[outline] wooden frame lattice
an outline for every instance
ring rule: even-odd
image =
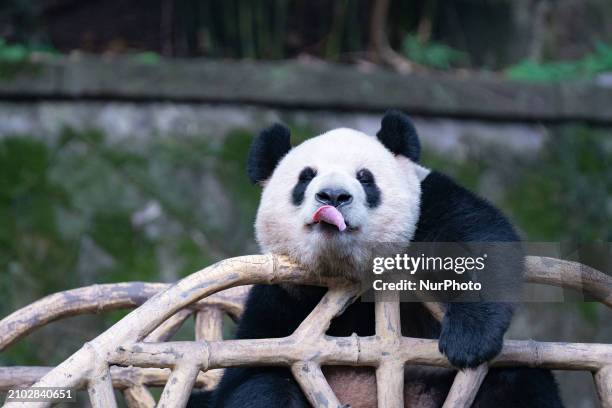
[[[436,340],[402,337],[398,301],[376,302],[376,336],[335,338],[325,334],[332,318],[341,312],[360,295],[358,285],[335,278],[318,278],[282,257],[262,255],[234,258],[222,261],[189,276],[174,285],[133,283],[87,287],[52,295],[8,316],[0,322],[0,351],[38,327],[65,316],[141,305],[95,339],[89,342],[57,367],[0,367],[0,389],[19,386],[87,388],[93,408],[116,407],[113,387],[122,389],[130,407],[151,407],[156,404],[146,386],[164,386],[158,407],[184,407],[193,386],[210,387],[217,382],[220,368],[249,365],[288,365],[313,407],[342,407],[321,371],[321,365],[370,366],[376,368],[378,406],[388,408],[403,408],[404,365],[411,364],[451,367],[447,359],[439,352]],[[598,395],[604,408],[612,408],[612,345],[600,344],[539,342],[507,340],[499,357],[475,369],[458,372],[445,403],[444,408],[470,406],[490,366],[529,366],[565,370],[586,370],[593,373]],[[329,290],[321,301],[292,335],[284,338],[247,340],[221,340],[222,312],[235,316],[239,316],[247,289],[243,286],[257,283],[270,284],[282,282],[328,286]],[[526,281],[578,289],[612,308],[612,280],[602,273],[580,264],[549,258],[527,257]],[[196,313],[196,341],[167,341],[192,313]],[[44,407],[50,403],[11,403],[5,407],[27,406]],[[442,310],[437,304],[427,303],[428,308],[438,319]]]

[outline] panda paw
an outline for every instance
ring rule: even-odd
[[[442,328],[439,340],[439,350],[446,356],[453,366],[460,368],[473,368],[493,358],[500,353],[503,345],[503,337],[507,327],[509,319],[499,319],[479,318],[481,310],[475,310],[468,307],[447,314],[442,323]]]

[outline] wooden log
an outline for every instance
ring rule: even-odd
[[[501,354],[492,361],[492,366],[518,366],[516,365],[562,370],[581,370],[596,371],[612,362],[612,345],[608,344],[590,343],[541,342],[530,340],[525,341],[505,340]]]
[[[583,292],[609,307],[612,307],[612,277],[586,265],[575,262],[546,257],[527,256],[526,259],[526,267],[525,278],[527,282],[552,285],[571,289]]]
[[[308,341],[308,339],[317,339],[323,336],[328,329],[330,323],[333,318],[341,314],[357,298],[360,288],[356,285],[348,286],[344,285],[330,289],[294,332],[293,336],[301,341]]]
[[[211,341],[212,340],[218,341],[223,339],[223,311],[215,307],[206,307],[196,313],[195,330],[195,337],[196,341],[205,340]]]
[[[76,315],[96,313],[113,310],[137,307],[157,293],[168,288],[169,284],[134,282],[125,283],[94,285],[65,291],[47,296],[11,314],[0,321],[0,351],[5,349],[16,341],[38,328],[58,319]],[[235,319],[240,316],[250,286],[240,286],[212,295],[192,306],[195,310],[202,307],[213,306],[222,309]]]
[[[138,385],[124,389],[123,394],[128,408],[154,408],[156,403],[153,397],[146,387],[142,385]]]
[[[194,356],[185,356],[181,362],[176,366],[166,384],[163,391],[158,404],[158,408],[182,408],[186,406],[190,394],[200,369],[200,364],[195,361],[190,361]]]
[[[468,369],[460,371],[457,373],[452,386],[442,408],[468,408],[471,406],[488,371],[488,365],[485,363],[473,369]]]
[[[89,380],[87,388],[91,404],[93,408],[116,408],[117,406],[112,385],[110,373],[108,365],[101,361],[98,367]]]
[[[381,347],[378,365],[376,369],[377,394],[378,406],[382,407],[397,408],[404,408],[404,394],[403,390],[404,382],[404,361],[400,359],[395,358],[401,346],[401,325],[399,300],[396,295],[394,299],[378,299],[375,305],[375,324],[376,338]]]
[[[314,362],[311,361],[307,362],[299,362],[291,366],[291,370],[296,380],[304,392],[307,398],[313,407],[342,408],[343,406],[337,398],[324,376],[319,365]]]
[[[162,369],[158,368],[124,367],[112,366],[110,368],[113,387],[119,390],[124,390],[142,385],[157,387],[163,387],[168,380],[171,370],[167,368]],[[44,367],[16,366],[14,367],[0,367],[0,391],[5,391],[10,388],[19,387],[29,387],[53,369],[53,367]],[[200,388],[206,387],[208,385],[203,373],[201,371],[197,378],[195,385]],[[84,386],[77,389],[84,389]]]
[[[205,307],[196,313],[195,328],[195,337],[196,341],[218,341],[223,340],[223,313],[219,308],[213,307]],[[223,369],[209,370],[204,374],[207,379],[207,389],[211,389],[215,387],[220,380],[223,373]]]
[[[4,349],[33,330],[58,319],[79,314],[96,313],[139,306],[155,294],[169,286],[162,284],[151,284],[140,282],[94,285],[87,287],[69,290],[49,295],[11,314],[0,321],[0,352]]]
[[[154,330],[146,337],[145,341],[152,342],[163,342],[169,340],[180,328],[184,322],[188,317],[192,315],[193,311],[188,309],[183,309],[178,312],[169,318]]]
[[[290,336],[285,338],[241,340],[228,340],[220,342],[195,342],[139,343],[121,347],[115,352],[108,355],[109,363],[121,365],[133,365],[145,367],[173,367],[182,356],[191,353],[202,357],[202,366],[208,361],[208,369],[255,365],[282,365],[289,366],[301,361],[316,361],[326,365],[355,365],[376,367],[386,359],[417,365],[425,365],[452,368],[445,356],[438,351],[437,340],[402,337],[398,347],[390,348],[375,336],[365,337],[333,337],[327,336],[304,343],[300,338]],[[499,356],[492,360],[490,365],[494,367],[527,366],[560,370],[579,370],[596,371],[607,365],[612,365],[612,345],[593,343],[565,343],[506,340]]]
[[[602,368],[595,373],[594,377],[597,393],[603,408],[612,408],[612,364]]]
[[[393,362],[389,359],[382,362],[376,369],[377,394],[378,404],[379,407],[399,408],[404,408],[404,363],[400,361]]]
[[[203,341],[181,341],[183,342],[143,343],[134,343],[124,346],[120,346],[115,352],[111,353],[107,356],[111,364],[126,366],[150,367],[159,368],[173,368],[179,365],[182,360],[189,359],[200,367],[207,369],[208,365],[209,351],[209,346],[207,342]]]
[[[108,373],[108,364],[172,369],[177,381],[172,378],[167,382],[177,384],[176,392],[168,390],[165,403],[180,406],[185,402],[189,391],[200,370],[249,365],[283,365],[298,369],[313,369],[312,374],[302,375],[300,385],[314,398],[312,386],[326,381],[320,372],[321,365],[360,365],[377,367],[379,404],[386,407],[402,407],[403,367],[405,363],[450,367],[448,360],[438,351],[436,340],[401,337],[399,304],[396,300],[376,303],[376,336],[337,338],[325,335],[331,319],[343,311],[358,294],[358,288],[337,278],[322,278],[301,270],[285,258],[272,256],[252,256],[226,260],[187,277],[149,300],[81,349],[36,382],[35,386],[82,387],[88,384],[94,406],[106,404],[110,399],[111,377]],[[290,337],[278,339],[222,340],[158,343],[142,342],[156,329],[179,311],[202,298],[235,285],[279,282],[322,285],[331,288],[313,311]],[[554,369],[589,370],[596,373],[598,388],[603,400],[608,400],[609,368],[612,364],[612,345],[573,343],[544,343],[506,340],[500,355],[491,362],[492,366],[524,365]],[[462,394],[458,391],[471,384],[473,394],[486,369],[459,375],[450,396]],[[590,288],[598,291],[606,285],[606,280],[591,279]],[[463,396],[448,403],[467,404],[468,398]],[[334,402],[331,393],[324,400]],[[34,403],[36,407],[49,405]],[[544,264],[535,266],[541,268],[548,267]],[[553,276],[557,282],[566,282]],[[8,402],[7,407],[18,406]]]

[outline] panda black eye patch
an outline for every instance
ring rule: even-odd
[[[373,208],[377,207],[380,203],[381,198],[381,194],[380,190],[376,184],[374,176],[369,170],[365,168],[358,171],[356,177],[362,186],[366,195],[366,201],[369,207]]]
[[[307,187],[312,180],[316,175],[316,171],[310,167],[306,167],[299,173],[298,180],[292,191],[291,198],[293,204],[297,206],[301,205],[304,199],[304,195]]]

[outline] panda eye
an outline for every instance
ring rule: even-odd
[[[302,182],[311,181],[316,175],[316,171],[310,167],[305,167],[300,173],[298,179]]]
[[[370,184],[374,183],[374,177],[372,173],[367,169],[362,169],[358,171],[356,176],[358,181],[363,184]]]

